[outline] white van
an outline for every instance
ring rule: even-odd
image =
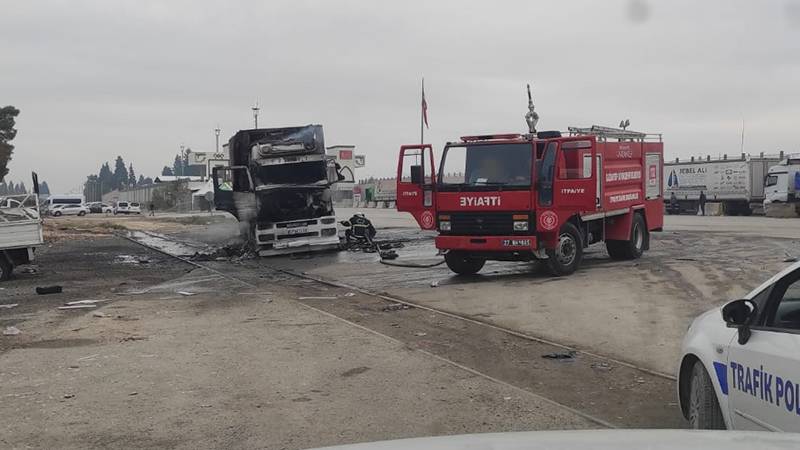
[[[45,214],[49,214],[53,207],[59,205],[84,205],[84,197],[80,195],[52,195],[42,203],[42,210]]]
[[[116,203],[113,212],[114,215],[121,214],[141,214],[141,207],[139,203],[135,202],[120,201]]]

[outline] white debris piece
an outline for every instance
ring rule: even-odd
[[[3,335],[8,336],[12,336],[20,334],[21,332],[19,329],[13,326],[9,326],[4,329],[3,334]]]
[[[20,304],[15,303],[13,304],[0,304],[0,308],[5,309],[9,309],[17,306]]]
[[[76,305],[62,306],[58,307],[59,310],[64,310],[81,309],[94,308],[98,305],[92,304],[80,304]]]
[[[94,304],[94,303],[106,301],[107,300],[80,300],[78,301],[73,301],[65,303],[65,305],[69,306],[76,305],[85,305]]]
[[[196,295],[196,293],[185,291],[178,291],[177,293],[183,296],[189,296]]]
[[[298,297],[298,300],[334,300],[338,297],[332,296],[309,296],[305,297]]]

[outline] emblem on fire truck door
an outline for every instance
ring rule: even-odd
[[[552,231],[557,227],[558,223],[558,217],[556,213],[552,211],[548,210],[541,213],[538,220],[540,228],[546,231]]]
[[[433,214],[429,211],[425,210],[422,214],[420,218],[421,224],[424,229],[432,229],[434,226],[434,219]]]

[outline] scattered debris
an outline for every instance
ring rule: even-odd
[[[696,258],[686,257],[677,257],[679,258],[675,258],[675,260],[680,261],[697,261],[697,259]]]
[[[356,367],[352,369],[350,369],[342,373],[340,376],[345,377],[349,377],[363,373],[371,369],[369,368],[371,367],[361,366],[360,367]]]
[[[77,304],[79,305],[61,306],[56,309],[63,310],[84,309],[90,308],[94,308],[98,305],[92,304]]]
[[[124,264],[148,264],[151,262],[148,258],[143,256],[129,255],[117,255],[114,261],[115,263]]]
[[[307,296],[303,297],[298,297],[298,300],[334,300],[338,297],[332,296]]]
[[[95,311],[97,312],[92,313],[92,316],[98,318],[103,318],[108,317],[108,315],[100,311]]]
[[[128,394],[130,396],[134,396],[138,395],[138,392],[134,391]]]
[[[17,327],[13,326],[9,326],[4,329],[3,334],[3,335],[8,336],[14,336],[20,334],[21,332]]]
[[[638,383],[644,383],[647,381],[643,378],[637,378],[635,381]]]
[[[73,364],[74,365],[69,365],[68,368],[73,369],[79,369],[80,367],[79,365]]]
[[[121,343],[134,341],[147,340],[147,337],[141,336],[128,336],[121,339],[120,340]]]
[[[606,362],[597,362],[591,364],[591,367],[596,370],[601,371],[609,371],[613,369],[611,365]]]
[[[25,267],[20,270],[21,273],[31,274],[33,273],[37,273],[38,271],[36,268],[32,267],[28,266],[30,267]]]
[[[343,295],[345,297],[354,297],[356,294],[353,292],[349,292]]]
[[[13,308],[19,305],[20,304],[15,303],[13,304],[0,304],[0,309],[8,309]]]
[[[64,394],[63,398],[66,399],[70,399],[75,397],[75,394]]]
[[[37,287],[35,288],[37,294],[40,295],[44,295],[62,293],[62,286],[56,285],[57,286]]]
[[[509,401],[513,398],[511,397],[504,397],[505,402],[506,401]]]
[[[573,350],[571,350],[564,352],[555,352],[542,355],[542,358],[548,359],[563,360],[573,360],[575,357],[577,352]]]
[[[435,288],[439,286],[439,281],[437,280],[432,280],[430,284],[431,287]]]
[[[393,303],[382,308],[382,311],[387,312],[397,311],[402,310],[407,310],[413,308],[410,305],[401,303]]]
[[[73,301],[65,303],[65,305],[69,306],[76,305],[85,305],[94,304],[98,302],[102,302],[107,300],[79,300],[77,301]]]
[[[423,332],[416,332],[415,331],[414,336],[421,337],[427,336],[427,333]]]
[[[198,294],[196,293],[185,291],[178,291],[177,293],[183,296],[190,296]]]
[[[93,359],[101,355],[97,354],[92,354],[94,355],[90,355],[83,357],[79,358],[78,361],[81,361]]]

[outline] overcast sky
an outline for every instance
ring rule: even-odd
[[[224,142],[239,129],[252,127],[251,105],[258,98],[262,107],[259,123],[263,127],[323,123],[327,145],[353,144],[367,156],[367,167],[355,176],[393,174],[398,146],[419,141],[420,78],[425,75],[430,124],[426,139],[437,147],[464,134],[525,131],[525,83],[532,82],[541,129],[564,129],[571,125],[616,125],[623,117],[631,120],[631,129],[664,133],[667,157],[740,152],[741,120],[745,120],[745,152],[800,151],[800,1],[564,1],[242,1],[35,1],[3,0],[0,18],[0,103],[20,108],[16,146],[8,180],[26,180],[34,168],[56,193],[74,190],[103,163],[120,155],[140,173],[155,177],[184,143],[197,151],[214,150],[214,127],[219,124]]]

